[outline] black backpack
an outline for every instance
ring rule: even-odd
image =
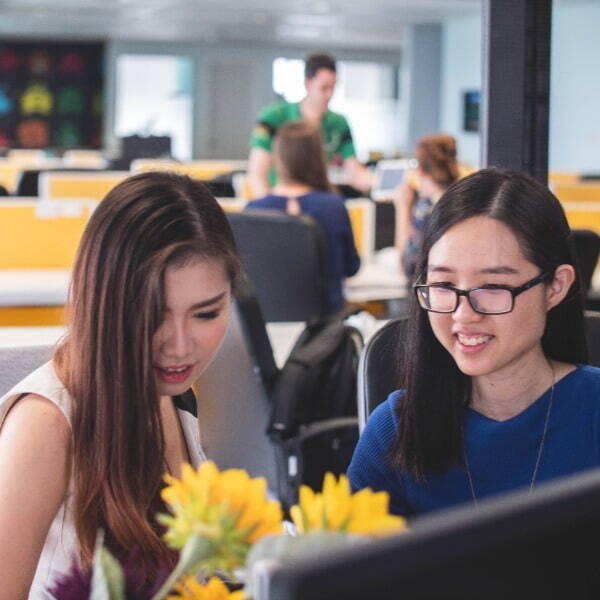
[[[336,475],[346,471],[358,438],[356,383],[359,356],[363,343],[361,332],[343,322],[346,312],[308,324],[299,337],[279,374],[273,390],[273,412],[269,432],[278,452],[278,495],[284,507],[288,508],[296,502],[299,484],[305,484],[317,491],[321,489],[324,475],[328,470]]]

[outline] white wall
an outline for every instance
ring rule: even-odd
[[[552,28],[549,151],[549,170],[600,173],[600,4],[599,0],[555,1],[553,8]],[[481,35],[481,19],[476,16],[446,20],[443,32],[442,59],[441,129],[457,136],[460,159],[478,166],[479,162],[479,138],[477,134],[462,131],[462,93],[468,89],[480,89],[482,64]]]
[[[479,133],[475,132],[467,132],[463,130],[463,92],[481,89],[482,56],[481,37],[482,28],[481,17],[478,15],[446,20],[444,24],[442,38],[442,76],[440,109],[441,113],[440,124],[441,131],[451,134],[457,139],[459,160],[479,167],[480,153]]]
[[[167,54],[190,57],[194,65],[193,157],[198,158],[246,158],[249,139],[256,115],[262,106],[275,100],[272,88],[272,64],[275,57],[302,58],[314,48],[298,48],[246,43],[176,43],[164,44],[152,42],[115,42],[108,42],[106,57],[106,96],[105,143],[109,148],[116,148],[117,144],[113,132],[115,117],[114,103],[115,97],[115,65],[117,57],[122,54]],[[216,98],[211,72],[218,66],[226,70],[228,63],[246,68],[250,76],[240,83],[238,93]],[[400,53],[396,50],[375,50],[334,48],[332,52],[338,60],[359,60],[387,63],[397,66],[400,62]],[[238,117],[239,131],[235,140],[229,135],[219,135],[225,129],[213,120],[215,102],[226,104],[226,108],[222,110]],[[215,137],[221,142],[233,141],[228,150],[222,143],[215,157]]]
[[[559,171],[600,172],[600,2],[595,0],[587,2],[554,3],[551,57],[550,132],[549,145],[549,169]]]

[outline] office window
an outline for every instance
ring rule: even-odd
[[[304,79],[304,61],[299,59],[276,58],[273,63],[273,91],[280,97],[288,102],[298,102],[305,96]]]
[[[338,82],[330,106],[331,110],[342,113],[348,120],[350,124],[358,157],[362,160],[367,160],[371,151],[379,152],[386,156],[393,156],[402,146],[404,135],[400,113],[402,105],[398,98],[398,69],[395,65],[356,61],[337,61]],[[279,96],[289,102],[296,102],[304,98],[304,61],[299,59],[276,58],[273,64],[273,90]]]
[[[125,54],[117,58],[116,106],[115,135],[121,137],[137,134],[143,136],[154,135],[171,137],[171,150],[174,157],[181,160],[189,160],[192,156],[192,61],[190,57],[159,55],[133,55]]]

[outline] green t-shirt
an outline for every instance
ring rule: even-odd
[[[251,135],[250,146],[254,148],[262,148],[268,152],[272,152],[272,143],[278,128],[285,123],[302,119],[299,103],[278,102],[265,107],[259,114],[256,125]],[[326,158],[328,162],[338,161],[340,162],[356,155],[351,133],[347,120],[343,115],[328,110],[322,118],[321,123],[321,134],[323,138]],[[275,181],[273,169],[272,168],[268,178],[272,185]]]

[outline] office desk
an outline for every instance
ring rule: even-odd
[[[40,269],[18,270],[0,269],[0,326],[33,326],[60,325],[64,323],[64,307],[67,299],[70,276],[70,271],[61,269]]]
[[[387,248],[375,254],[372,260],[364,262],[357,274],[350,278],[346,279],[344,288],[346,299],[352,303],[360,303],[372,301],[406,298],[406,279],[400,271],[396,253],[393,248]]]

